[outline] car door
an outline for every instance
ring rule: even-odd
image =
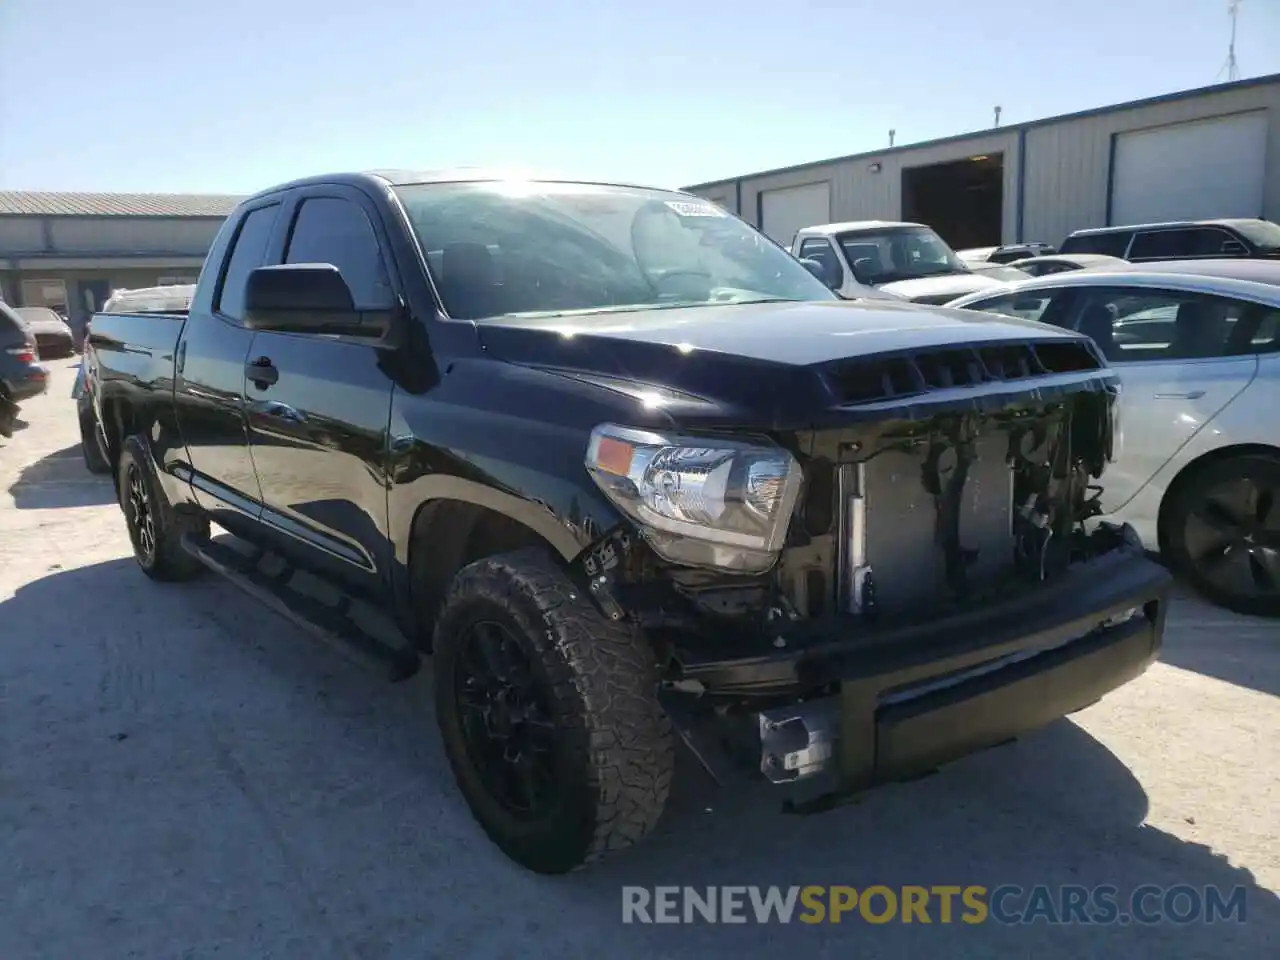
[[[176,349],[175,410],[186,447],[195,497],[217,522],[234,531],[246,520],[256,521],[260,513],[261,493],[249,452],[245,410],[245,366],[254,332],[243,325],[245,284],[250,271],[270,261],[276,253],[281,200],[277,197],[244,210],[228,242],[211,250],[206,268],[215,278],[211,293],[202,290],[193,305]]]
[[[280,549],[302,564],[337,577],[355,589],[375,590],[388,558],[386,477],[392,382],[380,366],[381,353],[375,348],[319,335],[258,331],[252,339],[245,387],[251,455],[262,493],[264,525],[275,533]],[[289,223],[282,260],[286,263],[327,263],[338,267],[351,290],[356,308],[364,310],[390,309],[397,301],[377,210],[358,189],[334,186],[306,188],[295,193],[284,214]]]
[[[1082,287],[1065,325],[1093,337],[1121,378],[1121,431],[1116,462],[1108,469],[1101,505],[1111,513],[1123,508],[1168,461],[1249,385],[1257,373],[1257,358],[1242,322],[1253,313],[1246,302],[1199,293],[1148,288]]]

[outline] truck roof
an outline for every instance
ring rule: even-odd
[[[684,191],[629,182],[591,179],[550,174],[519,168],[471,167],[459,167],[433,170],[388,169],[315,175],[272,186],[246,198],[248,202],[285,190],[304,186],[341,184],[378,189],[394,186],[433,183],[455,183],[510,180],[521,180],[631,187],[646,189],[663,189],[673,193],[689,195]]]
[[[866,220],[841,222],[805,227],[799,232],[803,234],[833,234],[866,230],[879,230],[889,228],[919,228],[925,225],[913,222],[895,221]]]
[[[1069,236],[1090,236],[1137,230],[1165,229],[1207,226],[1219,226],[1236,227],[1267,222],[1257,218],[1222,218],[1217,219],[1186,221],[1174,221],[1120,225],[1079,229],[1072,232]]]

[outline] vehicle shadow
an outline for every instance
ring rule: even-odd
[[[67,916],[130,904],[152,904],[151,927],[161,924],[166,903],[184,905],[172,943],[217,935],[220,947],[249,956],[292,909],[297,935],[327,939],[290,941],[293,955],[634,957],[803,956],[1081,957],[1264,956],[1280,917],[1277,898],[1215,851],[1146,825],[1149,803],[1141,784],[1103,744],[1069,721],[952,765],[933,777],[874,791],[855,804],[808,818],[783,815],[767,785],[735,792],[716,788],[685,753],[666,816],[646,843],[577,874],[537,877],[513,865],[484,838],[457,791],[434,729],[429,660],[416,678],[394,685],[348,664],[216,577],[180,586],[147,582],[130,558],[55,573],[27,584],[1,603],[10,742],[31,736],[39,748],[13,758],[18,779],[24,762],[48,764],[30,783],[31,810],[76,790],[77,761],[93,766],[93,800],[104,810],[133,810],[135,815],[86,833],[71,851],[57,840],[68,824],[24,812],[21,827],[49,834],[32,845],[46,889],[29,891]],[[629,925],[621,924],[622,885],[971,885],[1116,885],[1123,894],[1140,883],[1246,890],[1247,923],[1069,926],[932,923],[870,925],[854,916],[828,925]],[[92,875],[103,848],[132,871],[105,872],[87,893],[93,905],[65,899],[79,868]],[[103,954],[147,953],[122,924],[98,929]],[[65,634],[66,610],[81,609],[90,597],[95,613],[82,641]],[[45,947],[56,954],[66,935],[50,919]],[[182,810],[182,817],[146,817],[159,801]],[[278,858],[291,864],[288,877],[269,873]]]
[[[1174,602],[1177,616],[1168,626],[1160,659],[1167,664],[1280,697],[1280,621],[1242,615],[1215,606],[1197,596],[1187,587],[1181,585]]]
[[[109,478],[90,474],[85,465],[79,443],[46,456],[24,467],[8,490],[17,509],[53,509],[90,506],[114,503],[116,499],[114,488]]]

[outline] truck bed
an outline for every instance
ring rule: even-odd
[[[124,380],[143,390],[172,389],[175,352],[186,318],[182,313],[99,313],[92,317],[85,349],[88,364],[98,383],[105,383],[114,380]]]

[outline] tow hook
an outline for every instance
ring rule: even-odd
[[[761,771],[772,783],[789,783],[807,779],[828,770],[833,764],[839,729],[839,700],[834,699],[795,704],[763,711],[759,715],[759,732],[761,748]]]

